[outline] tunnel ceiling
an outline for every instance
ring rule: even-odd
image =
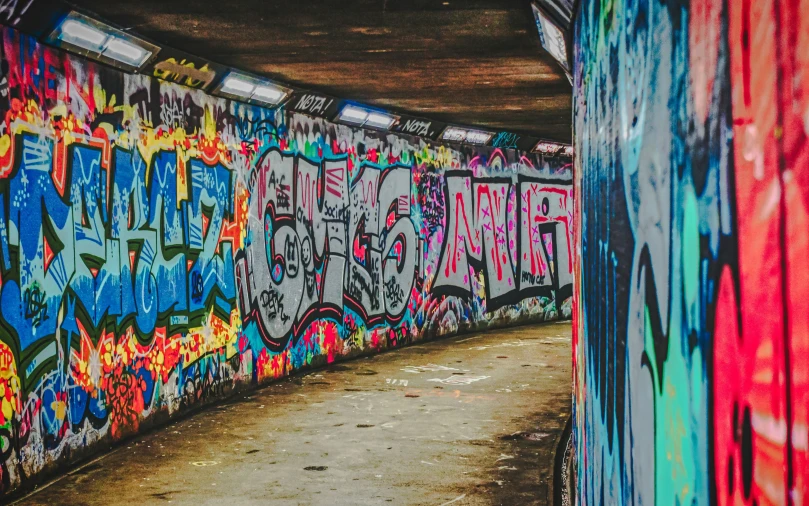
[[[561,68],[541,47],[528,0],[361,0],[352,2],[297,0],[140,0],[136,2],[111,2],[107,0],[75,0],[72,4],[156,41],[217,62],[261,74],[291,84],[382,107],[444,121],[506,130],[567,142],[571,140],[571,86]]]

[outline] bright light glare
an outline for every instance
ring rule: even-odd
[[[158,52],[160,48],[146,41],[76,12],[72,11],[62,21],[57,28],[53,30],[48,37],[47,42],[64,49],[104,63],[131,71],[139,69],[150,57]]]
[[[222,91],[236,95],[247,97],[251,95],[255,87],[250,83],[235,77],[228,77],[225,81],[222,87]]]
[[[128,60],[131,64],[139,65],[143,62],[145,58],[151,54],[151,53],[137,46],[119,38],[112,38],[108,43],[103,53],[105,54],[109,52],[124,58]]]
[[[378,113],[371,113],[367,115],[366,124],[380,127],[385,128],[389,128],[393,123],[395,119],[390,116]]]
[[[96,49],[102,46],[107,39],[107,34],[85,24],[75,20],[68,20],[62,24],[60,39],[71,41],[87,49]]]
[[[347,106],[341,111],[340,118],[342,120],[358,123],[364,122],[368,117],[368,112],[364,110],[351,106]]]
[[[266,86],[262,85],[256,87],[253,93],[253,98],[275,104],[281,101],[286,96],[286,92],[276,87]]]

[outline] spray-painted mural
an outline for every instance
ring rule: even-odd
[[[809,502],[809,374],[809,283],[805,282],[809,216],[809,3],[805,0],[738,0],[644,1],[582,3],[575,29],[575,121],[579,238],[574,335],[576,437],[579,467],[578,493],[582,504],[705,504],[800,505]]]
[[[13,30],[3,29],[0,153],[0,483],[6,492],[55,464],[68,461],[97,442],[119,439],[190,405],[306,366],[405,344],[421,338],[496,325],[570,317],[572,285],[571,243],[572,193],[569,168],[559,161],[498,149],[451,148],[401,136],[344,127],[319,120],[227,101],[146,76],[126,75],[44,47]]]

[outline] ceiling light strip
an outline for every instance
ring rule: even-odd
[[[55,46],[69,51],[127,71],[139,71],[161,49],[157,46],[123,31],[74,11],[71,11],[50,34],[46,41]]]
[[[128,71],[137,72],[144,68],[161,48],[142,39],[72,10],[48,36],[46,42],[63,49]],[[270,107],[276,107],[286,102],[294,90],[264,78],[235,70],[228,70],[218,85],[211,93],[218,96]],[[399,121],[405,121],[400,116],[354,104],[348,104],[341,109],[336,120],[345,124],[382,130],[401,129]],[[481,146],[488,145],[494,136],[492,132],[449,125],[441,132],[439,123],[440,140],[463,143]],[[436,139],[436,133],[430,131],[431,121],[408,117],[406,133]],[[541,141],[531,150],[536,153],[570,155],[571,146]]]
[[[273,107],[280,105],[291,95],[292,90],[263,78],[235,71],[230,71],[221,82],[218,87],[214,89],[213,94],[227,98]]]
[[[388,130],[398,121],[399,117],[380,111],[373,110],[350,104],[343,107],[338,115],[337,120],[341,122],[357,126]]]

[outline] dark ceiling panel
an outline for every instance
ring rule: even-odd
[[[444,121],[501,129],[563,141],[571,141],[571,86],[554,59],[542,51],[528,0],[365,0],[355,1],[295,0],[145,0],[122,2],[103,0],[74,0],[76,6],[161,43],[218,62],[339,97]]]

